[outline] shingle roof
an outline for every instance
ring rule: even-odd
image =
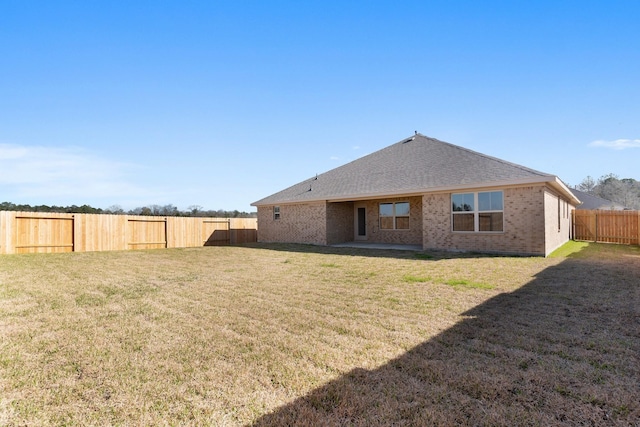
[[[555,176],[469,150],[449,143],[430,138],[419,133],[385,148],[297,184],[253,203],[254,206],[325,200],[346,200],[380,196],[418,193],[447,188],[459,188],[479,186],[498,185],[510,182],[542,182],[556,180]]]
[[[628,208],[620,204],[597,196],[584,192],[574,189],[570,190],[582,201],[582,204],[577,207],[577,209],[586,210],[624,210]]]

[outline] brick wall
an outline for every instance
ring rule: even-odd
[[[409,244],[422,245],[422,196],[413,197],[406,197],[373,200],[362,202],[366,208],[367,242],[374,243],[403,244]],[[382,230],[379,226],[379,203],[404,202],[410,202],[410,226],[409,230]]]
[[[551,188],[545,188],[544,201],[546,225],[545,234],[545,255],[547,255],[565,243],[570,239],[571,231],[571,211],[573,208],[570,204]]]
[[[306,243],[322,245],[354,241],[355,228],[354,207],[354,202],[332,203],[317,202],[313,203],[280,206],[280,219],[273,220],[273,206],[263,207],[258,207],[258,242],[273,242]],[[367,201],[363,203],[366,208],[367,228],[367,241],[374,243],[411,244],[422,244],[422,197],[393,198]],[[387,202],[403,202],[407,200],[410,204],[410,230],[379,230],[379,204]]]
[[[504,189],[504,231],[500,233],[452,233],[451,218],[451,193],[426,194],[423,199],[424,237],[423,248],[428,249],[528,254],[535,255],[546,255],[544,217],[545,213],[544,204],[545,186],[528,186]]]
[[[331,245],[339,243],[349,242],[354,240],[354,226],[355,222],[354,213],[354,202],[343,202],[341,203],[327,203],[327,244]]]
[[[365,206],[367,219],[367,243],[422,244],[424,249],[509,253],[546,256],[569,239],[572,205],[560,198],[560,231],[558,231],[558,194],[544,185],[504,188],[504,231],[500,233],[455,233],[451,231],[451,193],[424,194],[424,196],[382,199],[358,202],[358,206]],[[354,202],[332,203],[316,202],[310,203],[280,206],[280,220],[273,219],[273,207],[258,207],[258,242],[302,243],[323,245],[354,241]],[[381,230],[379,226],[379,203],[410,201],[410,230]]]
[[[290,205],[280,205],[280,219],[274,219],[273,210],[274,206],[264,206],[258,207],[258,242],[299,243],[325,245],[327,244],[327,208],[325,202],[317,202],[315,203],[310,203]]]

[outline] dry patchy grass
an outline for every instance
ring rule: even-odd
[[[624,247],[592,244],[559,258],[490,257],[321,248],[291,245],[257,245],[250,247],[215,247],[175,250],[3,256],[0,263],[0,425],[487,425],[637,425],[640,421],[640,364],[640,250]]]

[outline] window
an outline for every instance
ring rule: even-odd
[[[388,230],[397,229],[397,230],[404,229],[408,230],[410,226],[409,216],[410,212],[410,206],[409,202],[397,202],[395,203],[380,203],[379,207],[380,229],[384,229]]]
[[[484,192],[470,193],[452,194],[451,198],[452,204],[452,230],[462,232],[503,232],[503,191],[494,191],[492,192]]]
[[[279,220],[280,218],[280,206],[274,206],[273,212],[273,216],[274,220]]]

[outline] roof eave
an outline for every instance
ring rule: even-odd
[[[582,203],[572,191],[565,185],[563,181],[556,176],[553,177],[555,178],[551,183],[552,186],[563,193],[568,196],[571,201],[573,205],[578,206]]]
[[[558,177],[553,175],[541,175],[540,177],[534,178],[526,178],[511,180],[476,183],[472,184],[462,184],[425,188],[410,189],[392,192],[382,192],[359,194],[350,194],[333,197],[323,198],[313,198],[297,200],[284,200],[272,202],[264,202],[260,201],[250,204],[257,207],[262,206],[282,205],[319,202],[323,201],[330,202],[339,202],[363,200],[405,196],[412,196],[430,193],[434,193],[458,191],[473,189],[484,188],[510,187],[531,184],[540,184],[547,183],[568,197],[573,203],[577,205],[581,202]]]

